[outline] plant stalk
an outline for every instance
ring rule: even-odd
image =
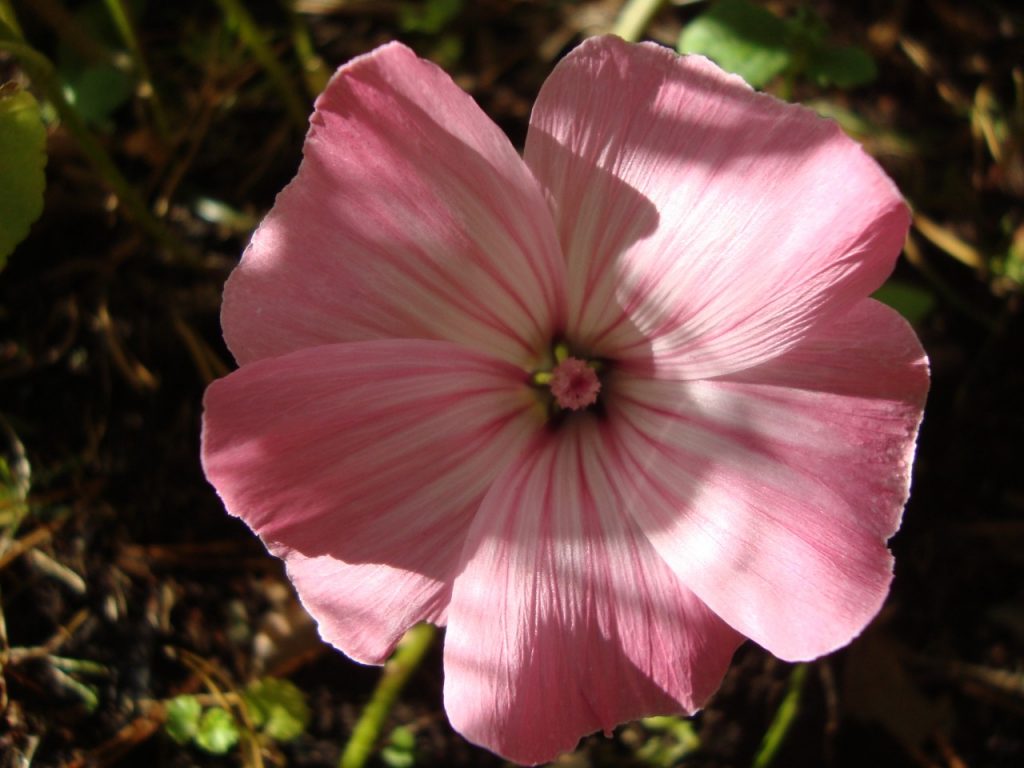
[[[154,85],[153,80],[133,25],[123,0],[104,0],[109,14],[132,58],[138,79],[141,85],[140,93],[149,104],[157,131],[163,141],[168,144],[170,140],[170,129],[162,103]]]
[[[264,69],[277,89],[291,120],[300,131],[305,132],[308,126],[308,115],[310,110],[297,95],[297,91],[269,45],[262,31],[240,0],[216,0],[224,16],[233,20],[238,26],[239,37]]]
[[[803,687],[809,668],[807,664],[797,664],[791,671],[786,692],[774,717],[765,734],[752,764],[752,768],[768,768],[773,762],[799,712],[800,702]]]
[[[362,768],[374,752],[380,738],[381,731],[400,692],[431,646],[437,630],[433,625],[422,623],[409,630],[399,644],[394,654],[385,664],[382,675],[370,700],[363,709],[361,716],[351,734],[340,759],[339,768]]]
[[[627,0],[617,17],[611,31],[614,34],[629,42],[637,42],[663,4],[663,0]]]

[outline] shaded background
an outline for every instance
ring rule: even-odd
[[[30,45],[54,63],[56,85],[82,119],[75,130],[25,59],[0,52],[0,77],[35,92],[48,122],[45,210],[0,276],[0,608],[0,766],[255,765],[237,746],[221,757],[163,731],[170,698],[193,693],[204,709],[225,702],[264,676],[290,680],[302,693],[312,715],[296,739],[265,738],[266,765],[332,766],[380,674],[321,645],[274,561],[241,523],[227,517],[197,463],[200,403],[204,385],[233,366],[218,332],[219,291],[254,226],[298,166],[306,114],[326,74],[351,57],[396,37],[442,64],[521,147],[533,98],[556,60],[585,36],[611,29],[622,2],[273,0],[126,3],[141,52],[111,21],[111,0],[8,0]],[[734,766],[766,759],[761,740],[780,712],[793,714],[774,765],[1024,766],[1024,370],[1021,301],[1024,246],[1024,16],[1013,2],[785,2],[761,3],[778,17],[806,25],[829,47],[856,46],[874,61],[875,76],[860,84],[838,82],[793,59],[765,88],[833,115],[886,167],[917,211],[904,257],[883,296],[914,322],[932,359],[934,381],[919,447],[913,494],[895,548],[898,574],[887,607],[860,640],[797,673],[750,644],[741,649],[720,691],[696,719],[654,719],[586,740],[564,765]],[[436,648],[414,675],[391,715],[374,765],[487,766],[503,762],[463,741],[447,724],[442,710],[440,653]],[[643,36],[674,47],[685,27],[714,5],[666,2],[643,28]],[[82,135],[93,137],[143,204],[135,215],[83,152]]]

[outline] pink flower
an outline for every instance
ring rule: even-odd
[[[716,688],[744,635],[786,661],[816,658],[846,644],[876,615],[888,592],[893,562],[885,543],[900,524],[928,379],[926,357],[907,322],[867,296],[890,274],[908,228],[908,213],[896,188],[871,159],[832,123],[754,91],[705,60],[604,36],[582,44],[557,66],[537,98],[523,157],[446,74],[398,44],[387,45],[342,67],[317,103],[298,176],[280,195],[226,286],[222,318],[226,339],[241,367],[206,392],[203,467],[230,512],[241,517],[281,559],[324,638],[357,661],[380,664],[414,622],[444,624],[445,707],[454,727],[472,741],[517,761],[538,763],[574,746],[581,735],[647,714],[695,711]]]

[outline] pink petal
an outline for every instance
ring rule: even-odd
[[[654,360],[659,368],[680,378],[703,378],[740,370],[776,356],[798,342],[815,325],[840,314],[884,282],[902,246],[910,218],[896,188],[870,157],[832,122],[753,90],[700,56],[681,57],[658,45],[628,45],[613,36],[588,40],[568,55],[548,78],[535,105],[524,157],[547,193],[568,265],[569,307],[567,334],[577,345],[609,357]]]
[[[550,342],[550,333],[562,323],[564,267],[547,208],[534,179],[505,136],[442,70],[398,44],[389,44],[342,67],[317,102],[298,175],[279,196],[226,286],[222,321],[229,346],[240,364],[320,344],[392,337],[452,340],[519,363]]]
[[[538,763],[574,747],[581,735],[653,713],[692,712],[716,689],[741,638],[722,622],[675,577],[632,522],[608,476],[604,427],[582,415],[540,441],[495,482],[472,525],[465,549],[467,559],[452,591],[445,648],[445,706],[453,726],[470,740],[517,762]]]
[[[331,555],[307,556],[283,546],[270,546],[273,553],[285,561],[287,572],[306,611],[316,619],[320,637],[362,664],[384,664],[406,631],[421,620],[441,626],[445,624],[445,613],[451,592],[450,583],[412,571],[376,563],[347,563]],[[414,543],[398,537],[391,544],[401,550],[408,550]],[[442,557],[458,557],[454,543],[437,554]],[[440,558],[432,565],[441,566]]]
[[[682,580],[725,621],[779,657],[789,660],[811,659],[847,644],[874,617],[886,597],[892,576],[892,558],[884,543],[897,530],[908,493],[916,435],[928,386],[927,361],[912,330],[894,311],[867,299],[781,357],[735,377],[699,382],[642,380],[625,376],[613,383],[617,395],[610,418],[620,442],[622,471],[613,481],[636,500],[629,508],[655,547]]]
[[[231,513],[240,517],[285,561],[303,602],[318,621],[326,638],[348,654],[363,661],[381,662],[404,629],[421,618],[441,623],[468,526],[491,482],[538,428],[542,420],[520,370],[449,343],[432,341],[375,341],[317,347],[253,363],[212,384],[206,393],[202,453],[204,471]]]

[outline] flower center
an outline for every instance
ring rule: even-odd
[[[561,341],[554,343],[546,364],[531,375],[531,383],[537,389],[542,401],[547,404],[549,417],[557,421],[569,411],[581,411],[593,407],[600,410],[599,394],[602,390],[601,374],[604,369],[604,361],[573,355],[568,344]]]
[[[550,389],[558,406],[564,409],[580,410],[595,403],[601,387],[596,371],[583,360],[573,357],[567,357],[556,366],[551,373]]]

